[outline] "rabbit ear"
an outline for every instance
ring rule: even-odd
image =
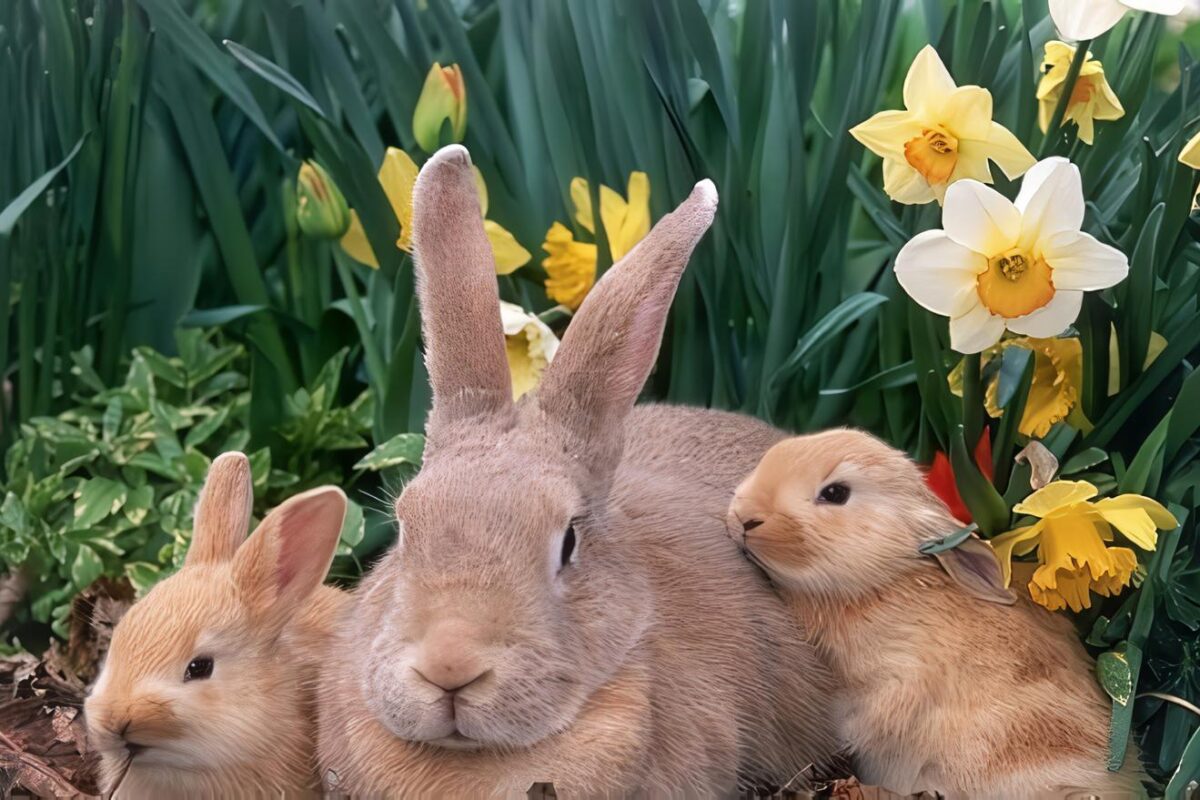
[[[257,611],[285,620],[296,605],[304,600],[323,582],[335,552],[347,506],[345,494],[338,487],[324,486],[294,496],[272,510],[236,554],[233,565],[234,581],[246,603]]]
[[[508,407],[512,401],[492,249],[486,235],[469,153],[460,145],[450,145],[435,152],[419,173],[413,194],[413,234],[418,297],[420,301],[427,366],[434,395],[434,418],[447,421]]]
[[[231,558],[245,539],[252,514],[253,492],[250,464],[246,456],[239,452],[228,452],[217,457],[211,464],[194,513],[193,536],[185,561],[186,565],[208,564],[224,562]]]
[[[625,416],[633,405],[657,358],[667,314],[683,271],[692,252],[713,221],[718,201],[717,190],[711,180],[702,180],[678,208],[660,220],[649,234],[605,274],[591,291],[568,328],[556,356],[546,370],[537,396],[543,409],[576,430],[581,423],[595,432]]]
[[[980,599],[998,604],[1011,605],[1016,602],[1016,596],[1006,585],[999,563],[991,545],[972,534],[957,546],[934,554],[940,565],[953,580],[968,593]]]

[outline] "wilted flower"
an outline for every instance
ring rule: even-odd
[[[395,246],[406,252],[412,252],[412,195],[419,169],[408,154],[399,148],[389,147],[377,176],[399,224],[400,234]],[[484,228],[492,248],[497,274],[508,274],[528,262],[532,256],[515,239],[509,231],[493,221],[484,219]],[[379,265],[357,213],[351,210],[349,227],[341,241],[342,248],[357,261],[377,269]],[[477,170],[476,177],[482,214],[486,215],[488,203],[487,190]]]
[[[296,208],[296,220],[301,230],[307,235],[316,238],[331,239],[343,236],[351,222],[350,212],[342,193],[324,169],[317,162],[309,160],[302,164],[297,177]]]
[[[1053,611],[1068,607],[1077,612],[1091,605],[1090,591],[1105,596],[1117,594],[1128,585],[1138,561],[1131,548],[1105,546],[1114,540],[1113,527],[1144,551],[1156,548],[1158,529],[1173,529],[1178,524],[1174,516],[1156,501],[1139,495],[1127,494],[1090,502],[1099,493],[1095,486],[1085,481],[1059,481],[1049,484],[1014,506],[1014,511],[1039,518],[1037,522],[993,538],[991,543],[1001,564],[1006,584],[1011,580],[1011,556],[1027,554],[1037,548],[1039,565],[1028,588],[1034,601]]]
[[[1042,338],[1058,335],[1078,318],[1084,291],[1106,288],[1124,280],[1130,266],[1124,254],[1080,231],[1085,209],[1079,170],[1067,160],[1056,156],[1037,163],[1025,177],[1015,203],[975,180],[963,180],[949,187],[943,212],[943,230],[924,231],[909,241],[896,256],[895,271],[899,283],[918,304],[935,313],[950,316],[951,347],[962,353],[977,353],[998,342],[1005,330]]]
[[[429,71],[414,111],[413,122],[413,135],[420,147],[428,153],[433,153],[443,144],[461,142],[465,135],[467,123],[467,98],[462,72],[457,64],[443,67],[435,61]],[[443,126],[448,121],[450,125],[451,135],[450,141],[441,142],[440,137]]]
[[[544,369],[553,359],[560,342],[550,328],[535,315],[514,304],[500,301],[501,319],[506,341],[506,352],[510,370],[514,400],[535,388],[540,381]]]
[[[1063,119],[1075,122],[1078,127],[1080,140],[1093,144],[1093,120],[1115,120],[1124,116],[1124,110],[1118,98],[1107,81],[1100,61],[1092,59],[1089,51],[1077,77]],[[1077,48],[1059,41],[1050,41],[1046,43],[1042,67],[1043,75],[1036,90],[1039,103],[1039,124],[1043,134],[1047,132],[1055,110],[1064,90],[1064,85]]]
[[[957,86],[933,47],[926,45],[915,58],[907,74],[903,89],[905,110],[882,111],[850,130],[851,135],[883,159],[884,191],[895,201],[908,204],[920,204],[943,200],[947,187],[957,180],[969,178],[986,183],[993,182],[988,161],[994,161],[1009,178],[1016,178],[1032,166],[1036,160],[1009,130],[992,120],[992,96],[986,89],[978,86]]]
[[[573,310],[578,308],[594,283],[596,277],[597,245],[578,241],[565,225],[555,222],[547,233],[542,248],[548,253],[542,264],[547,273],[546,290],[550,298]],[[600,186],[600,214],[613,260],[619,260],[647,234],[650,228],[650,186],[647,173],[635,171],[630,174],[627,190],[627,200],[617,192],[604,185]],[[595,223],[588,182],[579,176],[571,182],[570,191],[577,223],[595,236]]]
[[[1179,13],[1186,7],[1186,0],[1049,0],[1049,11],[1055,25],[1062,36],[1075,41],[1091,40],[1105,33],[1117,24],[1128,10],[1144,11],[1171,16]]]

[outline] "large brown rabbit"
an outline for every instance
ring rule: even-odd
[[[268,515],[248,539],[252,493],[249,462],[241,453],[226,453],[212,463],[196,511],[193,538],[184,566],[134,605],[116,627],[108,657],[85,708],[91,744],[100,753],[103,788],[117,798],[315,797],[319,786],[315,757],[315,677],[346,595],[322,584],[336,547],[346,507],[345,495],[336,486],[314,489],[287,500]]]
[[[664,406],[633,408],[655,360],[670,301],[691,252],[714,218],[718,196],[708,180],[600,280],[576,316],[537,393],[512,401],[491,251],[483,230],[469,155],[454,145],[437,152],[418,177],[414,200],[414,228],[428,367],[434,393],[424,468],[395,504],[401,537],[358,590],[346,631],[323,678],[319,751],[328,784],[358,796],[521,794],[535,781],[552,781],[560,792],[577,795],[631,792],[711,794],[732,790],[738,780],[787,783],[831,754],[828,673],[781,602],[725,535],[723,516],[736,481],[781,434],[760,423],[735,415]]]
[[[935,792],[952,798],[1101,797],[1105,800],[1141,796],[1140,769],[1132,751],[1121,774],[1106,771],[1110,704],[1091,674],[1093,665],[1068,620],[1007,591],[991,546],[975,537],[936,558],[919,554],[918,546],[962,527],[926,488],[920,471],[904,454],[861,432],[839,430],[786,440],[774,446],[737,491],[728,519],[730,533],[775,580],[837,673],[840,736],[856,760],[858,778],[900,793]]]

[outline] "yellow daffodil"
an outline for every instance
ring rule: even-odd
[[[904,110],[882,111],[849,131],[852,136],[883,159],[884,191],[895,201],[907,204],[921,204],[936,200],[941,203],[948,186],[961,179],[968,178],[987,183],[993,182],[988,160],[995,162],[1009,178],[1016,178],[1032,166],[1036,160],[1009,130],[992,120],[992,96],[980,86],[957,86],[933,47],[927,45],[912,62],[903,86]]]
[[[1107,388],[1107,395],[1111,397],[1119,393],[1121,381],[1119,343],[1115,326],[1110,324],[1109,353],[1109,368]],[[1168,342],[1161,334],[1155,331],[1151,331],[1146,355],[1141,368],[1143,372],[1150,367],[1167,346]]]
[[[984,365],[1011,347],[1021,347],[1033,351],[1034,363],[1033,379],[1018,430],[1024,436],[1039,439],[1045,437],[1053,425],[1067,418],[1076,407],[1082,380],[1082,347],[1078,338],[1041,338],[1018,337],[1004,340],[982,352],[982,361]],[[985,405],[990,417],[999,418],[1004,413],[999,404],[999,374],[988,382],[985,395]],[[961,362],[949,373],[948,382],[952,393],[961,396],[963,363]]]
[[[444,68],[435,61],[429,71],[414,110],[413,123],[413,134],[419,146],[428,153],[433,153],[442,144],[461,142],[465,135],[467,123],[467,97],[462,71],[456,63]],[[441,131],[446,122],[450,127],[449,141],[441,141]]]
[[[1062,157],[1039,161],[1024,178],[1015,203],[976,180],[960,180],[948,189],[942,217],[944,230],[926,230],[909,241],[897,255],[894,268],[899,283],[916,302],[930,311],[950,317],[951,346],[960,353],[979,353],[999,341],[1005,330],[1040,338],[1057,336],[1077,319],[1084,292],[1109,287],[1124,279],[1130,267],[1124,254],[1080,231],[1085,209],[1079,168]]]
[[[551,329],[535,315],[514,304],[500,301],[501,319],[506,341],[506,352],[510,370],[514,400],[535,388],[540,381],[544,369],[553,359],[560,342]]]
[[[400,227],[400,234],[395,246],[406,252],[412,252],[412,194],[419,169],[408,154],[399,148],[388,147],[377,177],[390,203]],[[509,274],[530,260],[532,255],[518,243],[511,233],[495,222],[485,219],[484,227],[492,248],[497,274]],[[358,261],[378,270],[379,266],[357,213],[351,209],[350,225],[340,243],[345,252]],[[476,172],[482,215],[487,213],[487,192],[481,176]]]
[[[1049,0],[1049,11],[1055,25],[1062,36],[1075,41],[1091,40],[1105,33],[1117,24],[1127,11],[1144,11],[1170,16],[1180,13],[1186,7],[1186,0]]]
[[[995,537],[991,542],[1001,565],[1006,585],[1011,579],[1011,560],[1014,555],[1025,555],[1037,548],[1039,565],[1029,585],[1033,600],[1053,611],[1068,607],[1077,612],[1091,605],[1091,591],[1106,597],[1117,594],[1128,584],[1138,561],[1134,551],[1125,547],[1109,547],[1105,543],[1114,541],[1113,527],[1138,548],[1149,551],[1157,547],[1157,529],[1173,529],[1178,524],[1172,514],[1156,501],[1139,495],[1127,494],[1092,502],[1099,490],[1087,481],[1060,481],[1050,483],[1013,507],[1015,512],[1039,518],[1034,524]]]
[[[556,221],[547,233],[542,248],[548,253],[542,264],[547,273],[546,290],[550,298],[572,310],[578,308],[596,280],[597,245],[578,241],[565,225]],[[630,174],[626,198],[607,186],[600,185],[600,214],[613,261],[621,258],[650,231],[650,186],[647,173],[635,171]],[[596,232],[589,186],[585,179],[578,177],[571,182],[570,193],[575,210],[575,218],[579,225],[594,236]]]
[[[1080,70],[1064,115],[1064,121],[1072,121],[1078,126],[1079,138],[1089,145],[1093,143],[1093,120],[1115,120],[1124,116],[1124,110],[1118,98],[1107,81],[1100,61],[1092,59],[1090,51]],[[1056,107],[1062,95],[1066,79],[1077,48],[1060,41],[1048,41],[1045,46],[1041,77],[1037,90],[1039,105],[1039,124],[1043,133],[1047,132]]]

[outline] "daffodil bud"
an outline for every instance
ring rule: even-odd
[[[344,197],[326,171],[314,161],[303,162],[299,171],[297,182],[296,220],[301,230],[307,235],[314,238],[334,239],[339,238],[345,233],[351,222],[350,212]]]
[[[467,102],[465,85],[460,67],[455,64],[445,67],[435,62],[428,73],[413,115],[413,135],[420,147],[431,154],[442,144],[462,141],[465,135],[467,120]],[[441,130],[448,121],[450,129],[449,141],[441,142]]]

